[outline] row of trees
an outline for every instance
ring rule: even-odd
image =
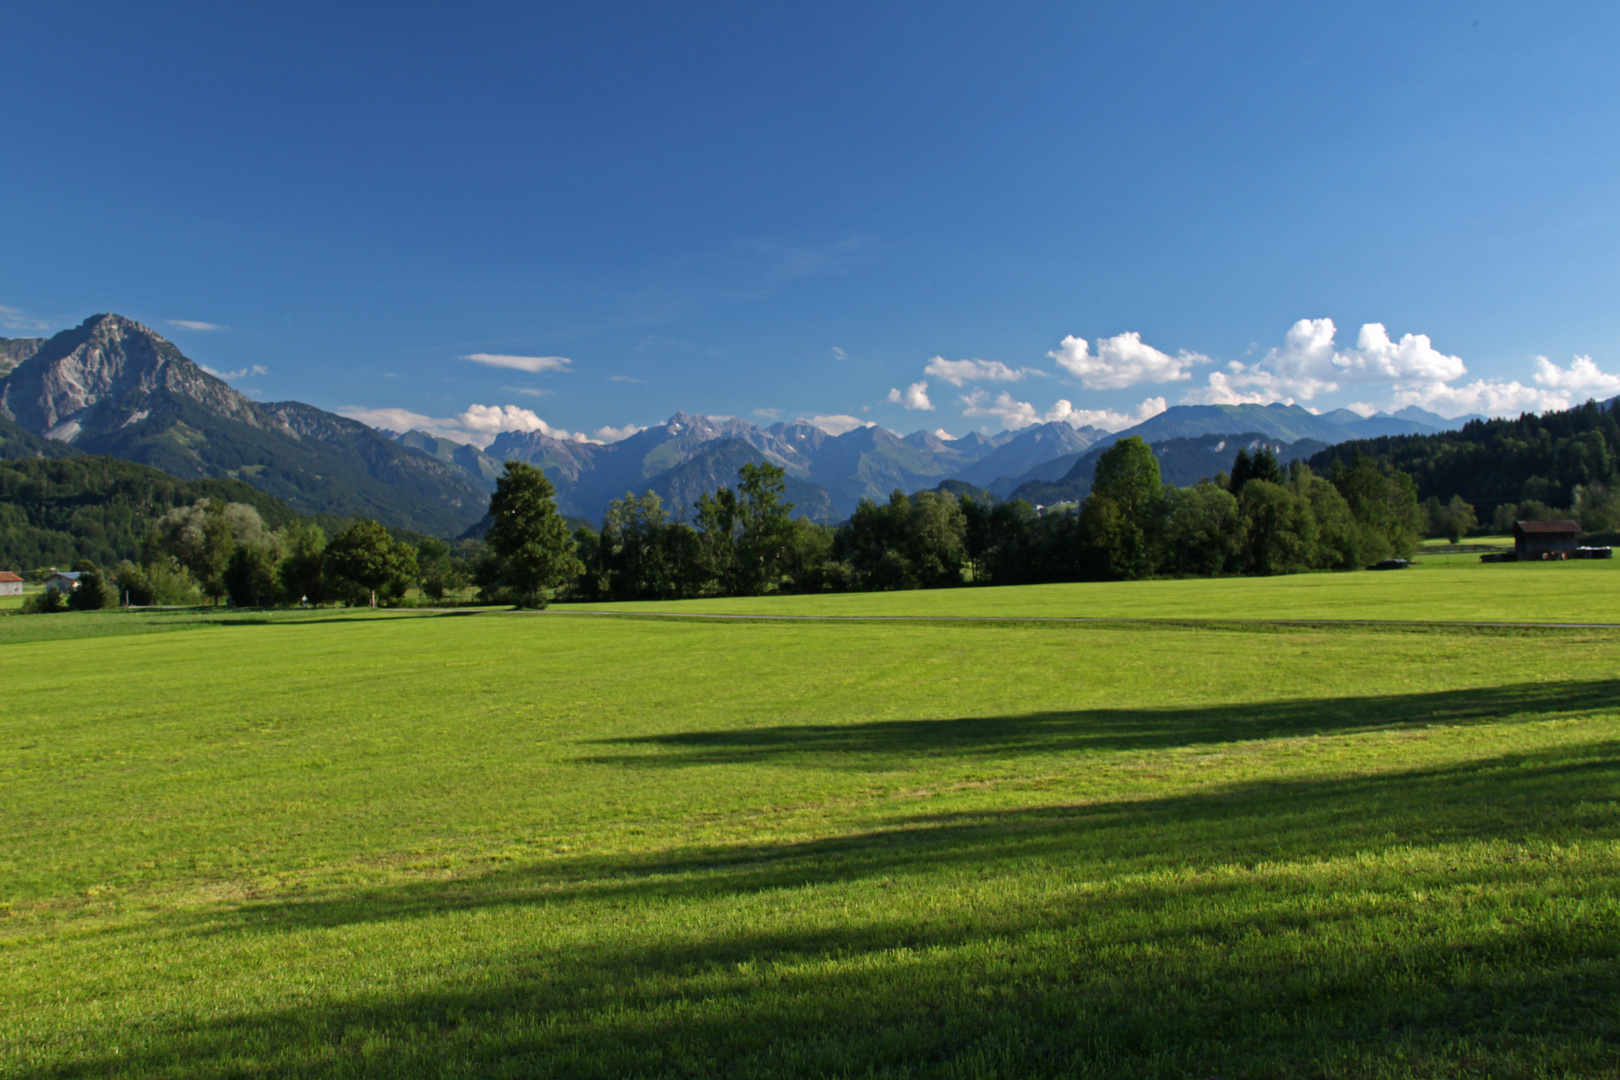
[[[856,591],[1076,580],[1132,579],[1159,575],[1280,574],[1316,569],[1348,570],[1411,553],[1428,523],[1409,478],[1361,457],[1338,465],[1324,478],[1297,461],[1284,471],[1268,451],[1240,455],[1231,475],[1184,488],[1163,484],[1154,452],[1141,439],[1132,437],[1115,444],[1098,462],[1091,493],[1077,509],[1041,514],[1024,501],[1005,503],[927,491],[908,496],[898,491],[884,504],[864,499],[848,522],[834,530],[791,516],[782,469],[766,464],[744,466],[736,490],[724,488],[700,501],[693,523],[671,521],[655,494],[628,494],[611,504],[600,533],[581,528],[573,539],[586,572],[569,587],[581,598],[658,599],[783,591]]]
[[[1164,484],[1152,449],[1137,437],[1116,442],[1098,461],[1091,493],[1080,507],[1042,514],[1023,501],[1006,503],[929,491],[861,503],[849,520],[835,530],[792,515],[783,469],[767,464],[743,465],[736,485],[700,497],[691,522],[671,520],[655,493],[629,494],[611,504],[599,532],[583,526],[571,534],[556,508],[553,487],[539,468],[509,461],[490,503],[490,527],[481,548],[458,560],[442,540],[407,545],[375,522],[360,520],[330,540],[309,521],[270,531],[250,505],[205,500],[166,513],[148,539],[143,565],[121,565],[115,587],[136,605],[228,599],[244,607],[303,602],[389,603],[415,586],[434,599],[472,582],[484,600],[542,607],[551,596],[637,600],[782,592],[858,591],[1076,580],[1117,580],[1163,575],[1275,574],[1317,569],[1352,569],[1411,551],[1428,521],[1410,480],[1363,457],[1340,463],[1324,478],[1297,461],[1284,471],[1269,452],[1240,455],[1232,473],[1185,488]]]
[[[128,559],[109,572],[85,560],[74,565],[81,573],[79,584],[67,601],[69,608],[92,609],[126,602],[136,605],[186,605],[227,600],[239,606],[342,603],[375,605],[396,600],[414,587],[435,599],[469,584],[468,570],[443,541],[429,538],[414,546],[401,541],[378,523],[361,518],[329,540],[322,527],[308,520],[269,530],[254,507],[240,503],[204,499],[165,513],[148,535],[140,563]],[[51,610],[54,602],[41,598],[35,609]]]

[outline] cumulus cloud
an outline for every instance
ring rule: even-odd
[[[1174,357],[1142,342],[1139,332],[1131,331],[1099,340],[1094,354],[1087,340],[1073,335],[1064,338],[1058,349],[1047,354],[1062,368],[1079,379],[1084,386],[1093,389],[1117,389],[1140,384],[1188,380],[1194,365],[1209,362],[1208,356],[1183,350]]]
[[[1185,393],[1181,400],[1187,404],[1302,403],[1322,395],[1353,389],[1382,389],[1372,400],[1358,400],[1347,407],[1364,414],[1416,406],[1451,417],[1472,413],[1497,415],[1565,409],[1585,397],[1620,393],[1620,375],[1604,372],[1587,356],[1575,356],[1567,369],[1542,356],[1534,357],[1533,385],[1491,377],[1458,385],[1468,368],[1462,358],[1437,350],[1428,335],[1407,333],[1396,341],[1381,322],[1362,325],[1353,348],[1341,349],[1335,343],[1337,328],[1331,319],[1300,319],[1287,332],[1283,342],[1252,363],[1235,361],[1210,374],[1205,385]]]
[[[935,407],[931,402],[927,393],[928,385],[925,380],[910,384],[904,391],[892,387],[887,396],[888,402],[901,405],[908,410],[921,410],[932,411]]]
[[[1190,392],[1182,398],[1185,403],[1225,404],[1309,401],[1318,396],[1354,386],[1390,384],[1398,391],[1445,384],[1465,375],[1468,369],[1460,357],[1439,352],[1426,334],[1406,334],[1394,341],[1382,323],[1363,324],[1354,347],[1341,351],[1335,342],[1337,329],[1332,319],[1300,319],[1287,332],[1283,342],[1254,363],[1230,362],[1225,372],[1212,372],[1205,387]]]
[[[818,415],[801,418],[812,425],[835,437],[844,434],[857,428],[877,426],[872,422],[861,420],[853,416],[842,414]]]
[[[533,411],[513,405],[489,405],[471,404],[467,410],[455,417],[460,426],[470,432],[493,435],[510,431],[537,432],[556,439],[586,441],[584,437],[550,425]]]
[[[956,441],[958,437],[951,434],[942,428],[934,430],[933,434],[942,440],[947,441]]]
[[[1275,402],[1294,405],[1295,399],[1270,388],[1263,390],[1254,389],[1242,390],[1235,387],[1227,373],[1217,371],[1210,373],[1206,386],[1186,392],[1181,399],[1182,404],[1228,405],[1251,404],[1269,404]]]
[[[1611,395],[1620,394],[1620,375],[1605,373],[1599,369],[1590,356],[1575,356],[1568,370],[1561,368],[1544,356],[1536,356],[1534,380],[1540,386],[1569,391],[1576,394],[1599,395]]]
[[[216,331],[228,329],[226,325],[194,320],[170,319],[166,320],[170,325],[193,331]]]
[[[1386,409],[1397,409],[1413,405],[1450,417],[1473,413],[1492,415],[1510,415],[1522,412],[1541,412],[1570,408],[1573,403],[1570,394],[1525,386],[1516,380],[1508,381],[1482,379],[1462,386],[1452,386],[1445,383],[1435,382],[1397,389],[1391,394]]]
[[[969,381],[996,381],[1011,382],[1022,381],[1028,373],[1028,369],[1014,369],[999,361],[986,361],[978,359],[947,361],[941,356],[935,356],[925,367],[925,374],[960,387]]]
[[[987,391],[979,389],[960,397],[964,417],[992,417],[1000,420],[1007,429],[1014,430],[1044,422],[1061,421],[1076,427],[1093,426],[1115,431],[1137,424],[1165,410],[1168,404],[1163,397],[1145,398],[1134,412],[1126,413],[1104,409],[1076,409],[1070,401],[1062,398],[1043,414],[1030,403],[1015,400],[1006,390],[991,398]]]
[[[458,357],[460,359],[495,367],[537,373],[552,371],[569,370],[571,363],[569,358],[550,356],[530,356],[484,353],[474,353]]]

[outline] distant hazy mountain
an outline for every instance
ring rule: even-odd
[[[303,512],[369,516],[388,524],[439,534],[454,534],[483,515],[488,493],[455,467],[393,441],[365,425],[295,402],[259,405],[197,366],[161,335],[131,320],[111,314],[95,316],[35,347],[0,380],[0,415],[31,433],[87,453],[110,455],[154,467],[181,478],[228,477],[243,480]]]
[[[700,493],[734,483],[737,467],[751,460],[781,465],[789,478],[789,498],[816,520],[836,521],[848,516],[863,497],[883,501],[896,487],[908,493],[951,480],[1007,498],[1020,490],[1050,502],[1056,490],[1085,492],[1097,454],[1120,438],[1136,433],[1157,446],[1180,440],[1194,440],[1165,451],[1176,458],[1165,465],[1167,478],[1189,483],[1229,466],[1239,443],[1223,449],[1222,439],[1267,440],[1279,447],[1299,447],[1296,457],[1371,431],[1426,432],[1454,423],[1418,409],[1367,418],[1346,410],[1318,416],[1298,406],[1179,406],[1117,435],[1054,421],[992,436],[975,433],[953,440],[922,430],[903,437],[879,427],[860,427],[835,437],[803,420],[763,427],[742,420],[679,413],[620,442],[605,445],[558,439],[536,432],[504,433],[483,453],[415,431],[397,438],[464,469],[469,478],[491,487],[503,460],[525,460],[545,470],[558,490],[559,507],[568,514],[599,522],[609,502],[629,492],[657,491],[672,514],[686,515]]]
[[[1076,428],[1064,422],[1049,422],[1021,429],[1010,434],[1009,438],[975,463],[955,473],[955,478],[993,491],[997,481],[1018,477],[1060,458],[1081,453],[1109,433],[1103,429],[1092,427]]]
[[[1454,424],[1424,410],[1406,409],[1401,416],[1381,414],[1368,418],[1346,409],[1327,414],[1314,414],[1298,405],[1269,404],[1175,406],[1142,423],[1098,441],[1101,446],[1135,434],[1151,444],[1173,438],[1252,433],[1289,443],[1305,438],[1330,443],[1371,436],[1363,433],[1375,430],[1385,434],[1423,434],[1447,429]],[[1462,420],[1453,423],[1460,428]]]
[[[604,445],[557,439],[537,432],[502,433],[484,452],[493,461],[523,460],[542,468],[555,484],[562,512],[599,521],[609,502],[629,492],[657,491],[673,515],[687,512],[699,493],[735,483],[737,468],[747,461],[766,461],[784,468],[789,481],[788,498],[813,519],[835,521],[850,514],[863,496],[883,500],[897,487],[909,492],[932,485],[977,462],[1014,437],[971,436],[951,441],[924,431],[903,437],[878,427],[860,427],[836,437],[802,420],[764,428],[735,418],[722,419],[682,413],[618,442]]]
[[[438,437],[418,430],[413,430],[400,434],[383,432],[401,444],[428,454],[446,463],[461,469],[477,482],[487,484],[492,491],[494,483],[503,472],[501,462],[473,446]]]

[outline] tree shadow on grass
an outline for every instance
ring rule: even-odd
[[[1519,715],[1558,715],[1620,709],[1620,679],[1530,683],[1473,689],[1260,702],[1210,706],[1125,709],[1089,709],[1018,716],[879,721],[847,724],[809,724],[683,732],[601,740],[596,745],[637,749],[636,753],[596,754],[581,759],[593,763],[678,767],[691,765],[744,764],[805,757],[864,759],[929,755],[992,756],[1020,753],[1150,749],[1274,738],[1492,722]]]
[[[577,1076],[1022,1075],[1035,1076],[1602,1075],[1619,1065],[1614,1001],[1620,993],[1620,867],[1552,889],[1548,844],[1449,865],[1439,845],[1549,837],[1566,846],[1615,838],[1620,742],[1605,741],[1539,754],[1350,779],[1243,785],[1185,796],[1017,811],[911,816],[874,832],[797,844],[766,843],[641,857],[555,860],[459,882],[409,884],[341,898],[243,904],[191,932],[246,935],[424,918],[459,911],[578,903],[603,932],[567,949],[500,936],[471,962],[446,963],[404,992],[349,990],[302,1005],[222,1015],[206,1000],[191,1017],[156,1018],[117,1054],[101,1050],[36,1075]],[[1309,873],[1327,857],[1393,851],[1411,856],[1406,865],[1344,866],[1342,884]],[[775,888],[783,898],[739,929],[731,901]],[[431,949],[437,923],[422,925],[422,949]],[[1014,883],[1004,895],[979,886],[996,880]],[[1425,907],[1424,893],[1455,900]]]
[[[1605,741],[1534,756],[1506,756],[1424,769],[1346,778],[1246,783],[1172,796],[1004,810],[966,811],[901,816],[876,829],[810,840],[717,845],[611,856],[561,855],[457,880],[407,883],[322,896],[252,900],[228,912],[179,917],[171,926],[195,934],[275,933],[437,916],[453,911],[525,906],[554,907],[579,903],[716,900],[785,889],[965,872],[998,874],[1039,867],[1106,878],[1173,871],[1201,872],[1211,867],[1313,862],[1396,848],[1423,849],[1485,841],[1521,842],[1544,836],[1607,838],[1620,833],[1613,802],[1620,787],[1620,741]]]

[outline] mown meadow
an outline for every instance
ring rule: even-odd
[[[1468,567],[1461,563],[1407,572],[709,602],[811,614],[1128,616],[1132,622],[792,622],[617,618],[551,613],[88,613],[0,618],[6,689],[0,744],[0,1076],[1114,1076],[1179,1077],[1614,1076],[1620,1057],[1620,631],[1602,628],[1484,628],[1436,621],[1616,622],[1614,565]],[[1406,619],[1408,626],[1231,621],[1307,617]]]

